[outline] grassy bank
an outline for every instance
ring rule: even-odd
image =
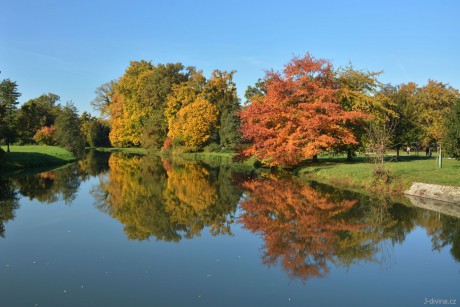
[[[117,148],[97,147],[89,147],[86,149],[89,149],[104,152],[117,152],[130,153],[141,154],[145,154],[154,153],[144,148]]]
[[[437,166],[435,157],[429,158],[404,157],[403,161],[395,162],[387,162],[386,166],[390,172],[391,180],[387,187],[391,193],[400,194],[405,190],[409,188],[413,182],[420,182],[444,185],[456,186],[460,186],[460,162],[452,159],[443,159],[443,168],[439,169]],[[297,172],[301,177],[353,189],[361,189],[372,190],[375,186],[375,179],[373,175],[373,165],[361,160],[353,163],[337,162],[326,162],[315,164],[306,165],[298,169]]]
[[[386,157],[389,161],[386,164],[391,176],[391,182],[385,187],[391,194],[401,194],[404,190],[409,188],[413,182],[420,182],[456,186],[460,186],[460,162],[452,159],[443,159],[443,169],[438,169],[436,162],[436,157],[426,158],[422,155],[418,156],[412,155],[411,156],[401,155],[399,162],[394,162],[395,156],[395,152]],[[347,162],[345,156],[321,154],[319,163],[309,162],[293,171],[302,178],[309,180],[313,180],[349,189],[362,191],[376,189],[375,179],[373,175],[373,165],[369,164],[363,155],[354,158],[354,162]],[[232,158],[236,154],[231,152],[199,152],[197,153],[186,153],[174,154],[173,156],[188,160],[201,161],[212,166],[227,165],[235,169],[243,171],[254,171],[256,159],[252,159],[242,162],[234,162]],[[96,148],[101,151],[147,154],[151,152],[141,148]]]
[[[224,165],[231,166],[233,169],[241,171],[251,171],[255,169],[254,163],[256,162],[256,159],[251,159],[240,162],[236,162],[232,160],[235,154],[234,152],[198,152],[196,153],[183,153],[173,155],[188,160],[195,160],[201,161],[212,166],[219,166]]]
[[[6,160],[1,166],[2,172],[25,169],[53,166],[66,164],[75,161],[76,159],[71,153],[64,149],[56,146],[49,146],[30,145],[26,146],[10,146],[10,152],[5,154]],[[2,149],[7,150],[4,145]]]

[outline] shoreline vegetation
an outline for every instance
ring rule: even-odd
[[[346,156],[334,155],[333,156],[325,155],[320,156],[318,162],[308,161],[298,167],[288,171],[285,171],[293,174],[304,180],[315,181],[331,185],[340,188],[357,191],[363,193],[373,191],[377,191],[396,196],[401,196],[405,190],[409,189],[413,182],[418,182],[451,186],[460,186],[460,164],[454,159],[443,158],[443,168],[439,169],[436,162],[436,155],[429,158],[421,155],[400,156],[398,161],[392,161],[394,157],[392,152],[385,158],[388,160],[385,164],[389,171],[391,178],[387,184],[382,184],[375,181],[374,170],[374,165],[368,161],[364,155],[360,155],[352,161],[347,161]],[[178,156],[188,159],[200,160],[206,163],[216,163],[233,165],[239,168],[253,169],[257,168],[257,160],[253,158],[243,162],[232,162],[233,153],[204,153],[191,153],[181,154]],[[271,168],[259,168],[268,172]]]
[[[367,161],[363,155],[359,155],[351,162],[346,161],[346,156],[334,155],[321,155],[318,162],[307,161],[299,167],[289,170],[281,170],[277,168],[261,167],[259,162],[254,158],[239,162],[232,160],[236,153],[232,152],[202,152],[173,154],[169,155],[140,148],[87,148],[87,149],[105,152],[117,152],[146,155],[150,154],[203,162],[212,166],[227,166],[238,171],[255,172],[261,173],[275,171],[280,171],[295,175],[304,180],[315,181],[332,185],[341,188],[366,193],[377,191],[394,196],[399,196],[415,182],[419,182],[453,186],[460,186],[460,164],[452,159],[443,159],[443,168],[439,169],[436,164],[436,157],[427,158],[421,155],[401,156],[398,162],[391,161],[392,157],[391,153],[386,157],[389,161],[385,163],[392,176],[386,185],[377,184],[373,175],[373,165]],[[6,160],[2,167],[2,174],[14,173],[16,171],[33,171],[32,168],[39,172],[43,167],[60,166],[75,162],[76,158],[68,151],[56,146],[42,146],[38,145],[22,146],[11,145],[11,153],[6,153]]]

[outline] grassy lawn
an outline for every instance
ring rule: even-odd
[[[6,153],[6,162],[1,166],[1,170],[12,170],[34,168],[49,166],[66,164],[75,161],[75,157],[71,153],[64,149],[56,146],[41,146],[37,145],[19,146],[12,145],[14,146],[10,146],[10,153]],[[6,150],[6,146],[2,146],[2,149]]]
[[[396,193],[400,193],[409,188],[413,182],[420,182],[456,186],[460,186],[460,162],[452,159],[443,159],[443,168],[439,169],[437,166],[435,157],[430,158],[410,156],[412,157],[401,156],[401,161],[397,162],[387,162],[386,165],[390,172],[391,180],[389,187],[390,190]],[[305,178],[311,179],[351,188],[364,189],[372,188],[375,183],[373,175],[373,165],[365,162],[364,159],[357,159],[357,162],[340,162],[329,159],[325,162],[315,164],[305,165],[297,170],[298,174]]]

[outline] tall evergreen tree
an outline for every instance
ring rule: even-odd
[[[16,120],[17,116],[16,111],[17,109],[18,99],[21,95],[18,91],[16,82],[12,81],[9,79],[4,79],[0,84],[0,137],[6,141],[7,147],[7,151],[10,152],[9,144],[13,141],[17,134]]]

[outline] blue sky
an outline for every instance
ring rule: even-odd
[[[460,89],[460,0],[423,1],[280,1],[184,1],[115,1],[82,0],[76,1],[32,1],[0,1],[0,79],[9,78],[18,83],[22,102],[49,92],[60,95],[62,104],[72,99],[80,111],[92,111],[90,102],[94,97],[94,90],[103,83],[121,76],[131,60],[150,60],[154,63],[181,62],[204,70],[207,76],[215,68],[223,70],[236,70],[235,80],[241,98],[247,86],[254,84],[270,67],[278,71],[295,55],[303,55],[308,51],[315,57],[330,59],[336,68],[351,63],[356,67],[373,71],[384,71],[380,81],[397,84],[413,81],[424,85],[429,78],[444,82]]]

